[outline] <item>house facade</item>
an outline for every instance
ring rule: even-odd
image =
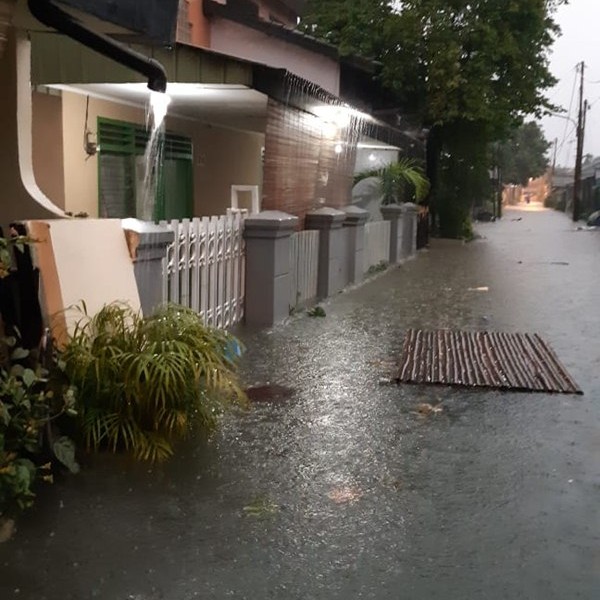
[[[177,42],[167,50],[165,29],[150,36],[94,17],[92,25],[163,63],[168,73],[171,102],[165,124],[164,165],[158,175],[154,220],[223,214],[229,209],[282,210],[303,218],[307,212],[320,206],[343,207],[351,202],[354,171],[393,160],[415,142],[368,115],[370,97],[362,82],[372,81],[372,66],[365,61],[341,59],[335,48],[296,32],[299,2],[276,0],[183,0],[178,3]],[[12,92],[2,99],[4,127],[10,133],[0,145],[4,157],[1,183],[17,201],[5,208],[5,219],[68,214],[103,218],[140,216],[138,208],[145,175],[144,156],[149,95],[142,76],[43,26],[29,15],[25,1],[0,0],[0,5],[12,11],[5,27],[5,48],[0,75],[2,87]],[[68,5],[85,4],[85,0],[69,0]]]

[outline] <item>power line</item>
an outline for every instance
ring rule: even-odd
[[[577,84],[577,77],[579,65],[575,69],[575,75],[573,81],[572,91],[571,96],[568,113],[567,119],[571,119],[571,112],[573,107],[573,103]],[[567,135],[569,124],[568,120],[565,124],[562,140],[559,146],[559,152],[561,151],[565,143]]]

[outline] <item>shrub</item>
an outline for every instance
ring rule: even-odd
[[[173,455],[173,443],[189,434],[196,427],[205,430],[211,430],[226,405],[244,398],[236,377],[236,353],[230,350],[238,347],[237,340],[227,333],[206,327],[195,312],[179,306],[166,306],[153,316],[145,319],[125,304],[109,304],[93,317],[89,317],[84,306],[80,309],[83,314],[62,354],[68,375],[77,387],[81,398],[81,424],[86,445],[91,450],[107,449],[113,452],[124,451],[141,460],[158,461]]]
[[[17,347],[15,338],[4,338],[1,345],[2,367],[0,374],[0,517],[13,517],[33,504],[35,496],[33,489],[40,470],[42,479],[52,482],[51,463],[40,466],[46,458],[54,458],[76,473],[79,467],[75,461],[75,449],[72,441],[59,433],[53,423],[63,414],[75,414],[75,397],[73,389],[64,382],[57,364],[53,363],[53,371],[46,371],[28,350]]]
[[[382,197],[382,205],[412,201],[421,201],[426,197],[429,191],[430,185],[423,169],[417,160],[407,158],[403,158],[398,161],[377,169],[366,170],[354,176],[354,185],[366,178],[374,177],[378,178],[379,193]]]

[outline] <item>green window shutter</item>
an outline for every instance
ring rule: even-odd
[[[135,197],[132,165],[130,156],[115,154],[102,154],[99,169],[99,216],[103,218],[123,218],[135,216]]]
[[[99,189],[99,213],[101,217],[119,218],[140,216],[136,213],[136,191],[142,183],[143,175],[136,165],[144,154],[149,138],[149,132],[140,125],[98,117],[99,171],[98,181]],[[166,133],[163,142],[163,163],[157,179],[155,220],[188,218],[193,216],[193,149],[191,139],[184,136]]]

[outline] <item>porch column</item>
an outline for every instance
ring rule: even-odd
[[[134,272],[141,304],[142,312],[146,317],[151,315],[167,300],[163,296],[164,280],[167,275],[163,271],[163,261],[166,257],[168,246],[173,243],[175,234],[169,227],[140,221],[136,219],[127,219],[122,222],[131,257],[134,262]]]
[[[320,230],[319,263],[317,293],[318,299],[324,299],[342,290],[346,284],[344,275],[346,271],[346,258],[345,254],[346,246],[346,232],[341,228],[346,218],[346,212],[331,208],[324,207],[307,213],[305,223],[305,229]]]
[[[389,264],[395,264],[401,262],[403,256],[402,251],[403,229],[403,211],[401,206],[396,204],[387,205],[381,206],[380,210],[384,220],[390,222],[390,245]]]
[[[417,223],[419,206],[413,203],[405,203],[402,205],[403,221],[403,228],[402,251],[403,258],[410,258],[416,256],[417,228]]]
[[[244,220],[244,236],[246,243],[245,321],[247,325],[254,326],[269,327],[284,320],[289,315],[290,281],[290,237],[296,228],[299,221],[297,217],[278,211],[263,211]]]
[[[346,217],[343,225],[346,229],[346,233],[348,237],[348,262],[349,284],[358,283],[364,278],[364,254],[365,224],[369,216],[369,212],[354,205],[346,206],[344,210]]]

